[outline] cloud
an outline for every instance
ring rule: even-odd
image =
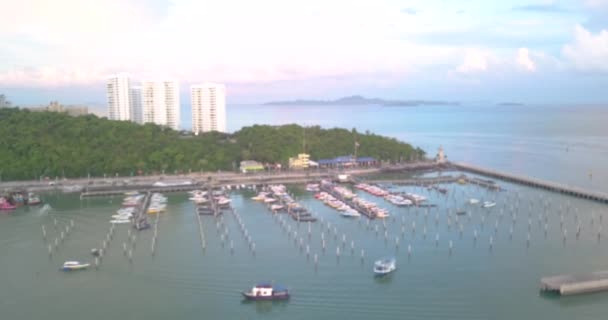
[[[452,64],[457,48],[440,44],[425,45],[398,36],[429,29],[428,25],[415,19],[403,19],[399,3],[358,2],[349,6],[349,10],[340,16],[340,23],[336,23],[336,12],[342,12],[346,1],[330,2],[315,0],[294,4],[279,0],[268,0],[271,11],[251,1],[218,1],[174,0],[162,9],[150,9],[142,0],[126,2],[119,0],[94,1],[66,0],[51,2],[44,0],[20,0],[7,20],[0,20],[0,54],[5,43],[17,36],[29,39],[40,47],[35,56],[46,58],[39,61],[23,59],[25,47],[10,50],[11,62],[0,62],[0,84],[11,86],[51,86],[99,82],[105,81],[105,75],[123,71],[142,77],[163,77],[176,78],[183,82],[216,81],[250,83],[264,83],[275,81],[368,75],[372,73],[405,75],[439,63]]]
[[[412,7],[408,8],[405,8],[401,10],[401,13],[403,13],[411,15],[415,15],[419,12],[414,8],[410,8]]]
[[[484,72],[488,70],[488,59],[489,53],[483,50],[479,49],[471,49],[466,52],[464,57],[464,61],[457,67],[456,71],[460,73],[465,74]]]
[[[537,69],[535,64],[530,57],[528,48],[519,48],[517,54],[516,63],[521,67],[528,71],[533,72]]]
[[[565,59],[577,69],[581,71],[592,72],[608,72],[608,30],[603,30],[596,34],[592,33],[578,24],[575,29],[573,42],[564,46],[562,50],[562,53]]]
[[[585,0],[584,3],[587,6],[593,8],[597,8],[608,7],[608,0]]]
[[[512,10],[517,11],[537,12],[538,13],[542,12],[551,13],[555,13],[568,12],[568,10],[556,4],[552,3],[545,3],[543,4],[532,4],[517,6],[512,7]]]

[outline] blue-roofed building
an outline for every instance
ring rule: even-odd
[[[333,159],[321,159],[317,161],[319,167],[326,167],[324,168],[333,167],[342,167],[363,166],[373,166],[378,164],[378,162],[375,158],[369,157],[360,157],[355,159],[353,156],[340,156]]]

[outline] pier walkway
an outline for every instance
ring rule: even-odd
[[[600,202],[608,204],[608,194],[604,193],[585,190],[577,187],[546,181],[539,179],[501,172],[467,164],[461,163],[450,163],[450,167],[456,169],[486,176],[493,177],[503,180],[543,189],[569,195],[576,197]]]

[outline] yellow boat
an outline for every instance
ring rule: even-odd
[[[149,208],[151,209],[148,209],[147,213],[150,214],[156,214],[160,212],[158,209],[154,208]]]

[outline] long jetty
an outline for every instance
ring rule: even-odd
[[[576,197],[600,202],[604,203],[608,203],[608,194],[604,193],[586,190],[580,188],[534,178],[491,170],[468,164],[460,163],[450,163],[450,167],[456,169],[486,176],[493,177],[503,180],[516,183],[543,189]]]

